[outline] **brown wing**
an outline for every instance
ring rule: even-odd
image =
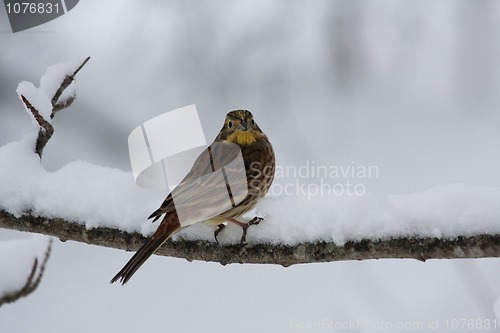
[[[154,218],[153,222],[157,220],[161,215],[174,211],[176,209],[187,209],[193,206],[206,203],[208,208],[220,200],[227,198],[228,194],[228,189],[226,183],[241,183],[244,176],[245,190],[248,185],[244,165],[232,163],[241,152],[240,147],[235,144],[217,140],[204,150],[196,160],[189,172],[181,182],[167,197],[159,208],[147,218]],[[225,181],[220,181],[220,173],[213,172],[224,167]]]

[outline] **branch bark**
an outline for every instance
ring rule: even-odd
[[[220,245],[214,242],[180,240],[176,241],[168,240],[155,254],[166,256],[202,261],[218,262],[223,265],[235,263],[277,264],[287,267],[295,264],[325,262],[347,260],[358,260],[392,258],[409,258],[423,261],[430,259],[473,258],[500,257],[500,235],[475,235],[453,239],[421,238],[406,237],[394,239],[351,241],[342,246],[338,246],[332,243],[323,242],[305,243],[294,245],[252,243],[244,245]],[[130,251],[136,251],[145,241],[145,237],[137,233],[128,233],[120,230],[108,228],[99,228],[87,230],[84,225],[61,219],[52,219],[27,215],[17,218],[6,212],[0,210],[0,228],[4,228],[37,233],[54,236],[64,241],[69,240]]]

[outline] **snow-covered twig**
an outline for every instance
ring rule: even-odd
[[[242,246],[238,245],[220,245],[214,242],[199,240],[187,240],[167,241],[156,254],[186,259],[190,261],[194,260],[218,262],[224,265],[232,263],[244,263],[275,264],[286,266],[297,264],[350,260],[381,259],[386,258],[410,258],[422,261],[429,259],[475,258],[500,257],[500,235],[486,235],[463,236],[452,239],[429,238],[414,238],[406,237],[378,240],[347,241],[342,247],[328,242],[309,242],[292,245],[261,243],[253,243]],[[83,224],[75,223],[61,219],[52,219],[27,215],[17,218],[6,212],[0,210],[0,228],[12,229],[37,233],[54,236],[64,241],[70,240],[112,248],[123,249],[129,251],[135,251],[144,243],[145,238],[138,233],[128,233],[117,229],[105,228],[86,229]]]
[[[7,294],[0,297],[0,307],[4,304],[14,302],[23,297],[25,297],[32,293],[37,288],[40,283],[44,273],[47,262],[50,256],[52,245],[52,239],[50,239],[40,267],[38,267],[38,259],[35,257],[31,271],[23,287],[17,291],[11,292]]]
[[[61,96],[64,91],[73,81],[76,75],[90,59],[88,56],[79,67],[74,71],[72,75],[67,75],[64,79],[57,91],[55,93],[51,100],[52,107],[52,112],[50,117],[53,118],[55,113],[71,105],[74,100],[76,95],[72,95],[66,99],[59,100]]]
[[[37,138],[35,152],[41,157],[45,146],[53,134],[54,129],[49,120],[44,118],[44,114],[48,118],[49,115],[40,112],[39,108],[42,107],[31,101],[22,92],[25,90],[32,92],[34,88],[32,84],[23,82],[24,86],[19,85],[18,92],[20,97],[26,108],[33,116],[36,122],[40,127]],[[62,95],[74,80],[75,76],[88,61],[91,57],[87,57],[71,74],[66,74],[62,80],[54,94],[50,100],[51,108],[50,113],[50,120],[54,117],[55,113],[71,105],[76,97],[75,91]],[[40,89],[43,88],[41,83]]]

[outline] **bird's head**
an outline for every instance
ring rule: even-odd
[[[251,112],[246,110],[236,110],[228,113],[225,120],[224,125],[219,134],[218,138],[223,141],[234,143],[240,145],[249,145],[266,136],[261,130],[254,120]]]

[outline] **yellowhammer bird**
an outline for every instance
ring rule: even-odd
[[[263,218],[256,217],[247,223],[236,220],[235,218],[254,208],[258,200],[266,195],[274,178],[275,166],[275,156],[271,143],[253,119],[252,113],[246,110],[236,110],[228,113],[223,127],[214,141],[197,159],[190,171],[184,179],[166,198],[159,209],[152,213],[148,218],[154,218],[153,222],[165,215],[162,221],[155,232],[111,281],[112,284],[118,280],[124,285],[147,259],[168,239],[174,234],[191,224],[205,220],[219,227],[214,233],[216,241],[219,233],[225,226],[226,220],[239,226],[243,229],[241,242],[245,242],[247,229],[250,225],[259,223]],[[216,169],[223,170],[223,182],[214,180],[217,174]],[[238,164],[234,162],[240,153],[245,166],[238,169]],[[238,186],[238,175],[243,175],[242,186]],[[229,194],[232,205],[224,206]]]

